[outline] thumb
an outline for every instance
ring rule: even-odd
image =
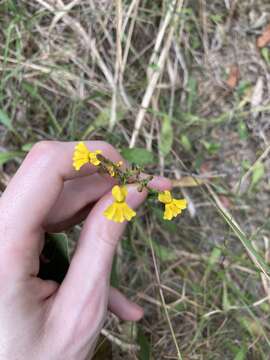
[[[74,260],[78,260],[80,265],[85,257],[89,269],[89,259],[93,265],[96,264],[97,268],[93,268],[92,275],[96,272],[109,275],[107,273],[111,268],[112,259],[119,240],[128,222],[116,223],[106,218],[103,213],[114,201],[114,200],[110,192],[100,199],[93,208],[85,223],[83,228]],[[136,185],[128,185],[127,188],[128,193],[126,201],[130,208],[135,209],[139,207],[144,201],[147,195],[147,191],[138,192]]]
[[[95,205],[86,220],[74,255],[67,274],[58,291],[57,296],[60,306],[63,311],[63,316],[68,313],[74,313],[74,318],[71,323],[78,318],[77,313],[82,311],[81,307],[91,309],[90,303],[94,307],[98,308],[102,300],[101,293],[105,300],[108,295],[110,274],[113,257],[119,240],[126,226],[126,222],[122,223],[116,223],[106,219],[103,214],[106,208],[113,203],[113,199],[111,193],[107,193]],[[147,191],[138,192],[136,185],[127,185],[128,194],[126,201],[131,208],[136,209],[146,199]],[[148,184],[153,188],[162,191],[172,186],[169,181],[161,177],[156,177]],[[77,309],[75,313],[72,309]],[[66,304],[62,307],[63,302]]]
[[[120,238],[126,226],[127,222],[121,223],[116,223],[105,218],[104,213],[108,206],[112,204],[114,200],[112,197],[111,193],[108,193],[98,201],[92,210],[85,223],[82,231],[77,250],[74,257],[71,265],[78,270],[75,270],[81,272],[80,267],[81,269],[84,263],[89,272],[89,268],[91,265],[91,276],[105,276],[109,277],[114,253]],[[127,186],[128,194],[126,200],[127,204],[133,209],[137,208],[143,203],[147,196],[147,190],[140,192],[137,189],[137,184]],[[162,191],[171,187],[170,181],[162,177],[156,177],[149,183],[149,187]]]
[[[78,308],[78,301],[85,304],[90,302],[90,296],[93,301],[94,294],[106,291],[107,293],[108,289],[111,267],[113,258],[117,244],[126,226],[126,222],[122,223],[116,223],[106,219],[103,213],[108,206],[112,204],[113,200],[111,193],[106,193],[95,205],[85,221],[75,253],[73,257],[67,274],[58,291],[58,298],[64,300],[66,306],[73,308]],[[127,203],[131,208],[136,209],[145,199],[147,195],[147,191],[138,192],[136,185],[128,185]]]

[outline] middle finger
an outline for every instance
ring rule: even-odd
[[[70,226],[74,225],[74,220],[82,221],[84,217],[83,214],[86,216],[89,210],[89,205],[94,203],[112,188],[115,183],[115,180],[111,178],[97,174],[93,174],[93,175],[66,181],[63,189],[58,199],[49,214],[44,225],[46,231],[61,231]]]

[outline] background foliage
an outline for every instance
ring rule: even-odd
[[[182,193],[189,201],[189,208],[182,217],[172,223],[164,222],[159,208],[141,208],[141,217],[132,223],[119,246],[112,273],[112,282],[145,308],[145,317],[139,325],[123,323],[110,314],[95,358],[132,359],[269,359],[270,330],[269,326],[270,292],[268,264],[269,260],[269,139],[270,57],[269,52],[270,30],[270,6],[268,1],[206,0],[169,1],[125,0],[29,0],[1,0],[0,5],[0,167],[0,190],[4,189],[32,144],[43,139],[61,140],[104,139],[121,149],[124,156],[130,160],[147,166],[148,173],[161,173],[173,179],[175,193]],[[80,225],[67,234],[74,243],[78,237]]]

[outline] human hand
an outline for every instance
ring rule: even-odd
[[[30,358],[34,360],[60,360],[85,359],[89,353],[93,353],[97,338],[103,325],[108,308],[123,320],[139,320],[144,313],[140,307],[126,299],[118,290],[110,288],[109,280],[113,256],[118,242],[125,228],[125,223],[120,224],[109,221],[101,214],[112,201],[110,190],[114,184],[113,180],[96,173],[96,168],[90,165],[77,172],[72,169],[72,159],[75,143],[49,142],[41,142],[34,146],[11,181],[0,200],[0,359],[21,360]],[[54,232],[64,230],[82,221],[86,218],[70,267],[62,284],[39,278],[39,257],[44,245],[44,235],[46,231]],[[114,161],[120,161],[121,157],[111,145],[98,141],[86,142],[90,150],[100,149],[106,157]],[[136,208],[146,199],[146,191],[139,193],[134,185],[129,185],[127,201],[132,208]],[[149,185],[158,190],[162,191],[170,187],[170,182],[162,178],[154,178]]]

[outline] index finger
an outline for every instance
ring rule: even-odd
[[[43,230],[42,225],[52,207],[61,193],[65,180],[69,180],[79,176],[84,176],[92,174],[97,171],[97,167],[90,164],[85,165],[80,172],[75,171],[72,166],[72,156],[76,142],[68,142],[42,141],[34,146],[11,181],[4,193],[0,201],[0,208],[1,220],[0,229],[2,236],[1,245],[7,242],[10,244],[16,243],[25,247],[29,246],[33,246],[33,235],[38,235]],[[90,151],[101,150],[104,156],[114,161],[122,160],[119,154],[111,145],[102,141],[89,141],[85,143]]]

